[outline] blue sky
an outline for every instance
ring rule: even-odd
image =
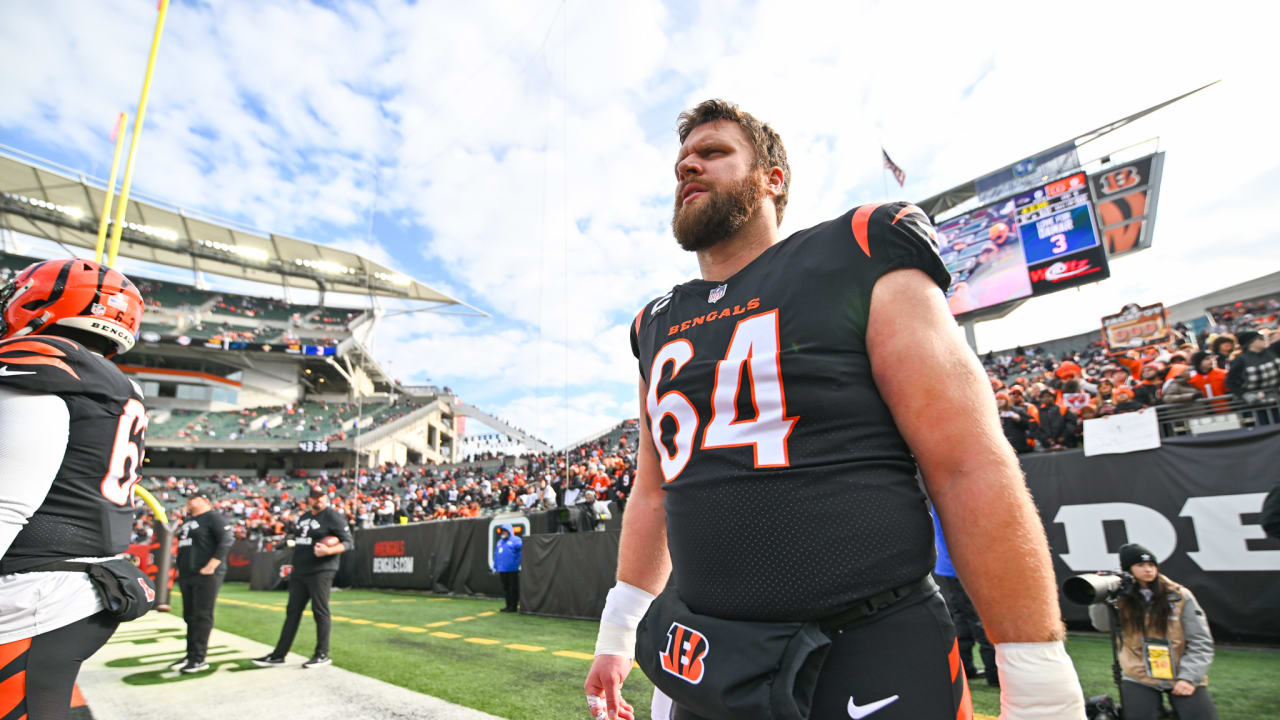
[[[677,249],[669,230],[676,113],[708,96],[731,98],[779,129],[795,173],[784,234],[826,219],[860,202],[923,198],[1108,121],[1215,79],[1222,84],[1081,152],[1082,160],[1153,137],[1168,154],[1154,249],[1116,262],[1109,282],[1041,299],[977,330],[981,348],[998,348],[1087,330],[1125,302],[1173,302],[1280,268],[1271,209],[1278,206],[1280,159],[1271,138],[1278,101],[1257,89],[1271,86],[1264,31],[1163,3],[1077,3],[1040,10],[1022,3],[791,3],[544,0],[462,3],[174,2],[165,31],[135,177],[135,190],[174,204],[238,220],[248,226],[355,249],[491,313],[487,320],[412,314],[385,322],[374,350],[399,377],[451,385],[467,399],[559,443],[636,414],[635,369],[625,326],[644,301],[697,274],[693,257]],[[10,69],[0,110],[0,142],[94,175],[106,175],[115,113],[134,110],[154,21],[154,0],[67,4],[17,0],[0,4],[0,63]],[[882,143],[908,174],[905,188],[886,183],[878,155]]]

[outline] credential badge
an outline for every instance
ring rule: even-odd
[[[723,298],[727,290],[727,284],[721,284],[710,291],[708,299],[708,303],[714,303]]]

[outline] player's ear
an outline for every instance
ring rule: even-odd
[[[775,197],[781,194],[785,187],[785,175],[783,169],[777,166],[774,166],[766,170],[766,174],[765,178],[767,191],[770,197]]]

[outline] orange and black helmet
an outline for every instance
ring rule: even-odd
[[[106,337],[116,345],[116,354],[125,353],[134,346],[145,308],[138,288],[120,272],[92,261],[80,259],[38,261],[21,271],[8,285],[0,289],[0,339],[45,333],[54,326],[71,327]]]

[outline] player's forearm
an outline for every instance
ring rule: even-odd
[[[670,558],[666,540],[664,499],[660,490],[637,485],[635,492],[626,505],[618,557],[617,579],[656,595],[664,589],[671,569]]]
[[[952,561],[984,624],[991,642],[1040,642],[1063,639],[1063,631],[1051,558],[1043,527],[1015,459],[1011,452],[992,463],[972,463],[952,470],[944,482],[928,483],[947,540]]]

